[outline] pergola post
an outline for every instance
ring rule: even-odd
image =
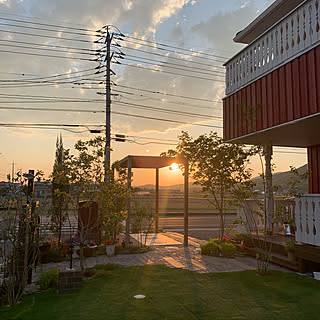
[[[129,247],[130,237],[130,225],[131,205],[131,188],[132,168],[132,160],[130,156],[128,159],[128,166],[127,185],[127,213],[126,226],[125,243],[125,247],[128,248]]]
[[[189,160],[185,159],[184,164],[185,168],[184,177],[184,246],[187,247],[188,245],[188,182],[189,168],[188,161]]]
[[[156,187],[155,191],[156,201],[155,209],[156,213],[155,226],[155,232],[158,233],[159,231],[159,168],[156,168]]]
[[[274,205],[273,189],[272,184],[272,167],[271,163],[272,157],[272,145],[273,144],[269,143],[264,146],[265,160],[265,193],[264,197],[265,211],[265,231],[270,232],[272,232],[272,224]]]

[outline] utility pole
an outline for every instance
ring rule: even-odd
[[[110,66],[112,57],[110,48],[113,35],[110,35],[109,30],[109,26],[107,26],[107,33],[105,43],[106,41],[106,132],[105,155],[105,175],[104,180],[107,181],[109,180],[108,171],[110,170],[111,156],[111,85],[110,81],[111,71]]]

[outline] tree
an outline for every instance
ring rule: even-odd
[[[28,187],[26,178],[19,184],[11,184],[9,193],[6,198],[0,198],[0,206],[7,209],[2,214],[2,219],[0,229],[0,240],[1,238],[0,255],[1,266],[0,273],[0,300],[4,298],[9,305],[18,304],[28,281],[31,282],[32,272],[32,268],[37,262],[39,238],[39,220],[38,215],[39,211],[35,203],[32,199],[32,193]],[[23,177],[27,177],[31,178],[29,174],[24,174]],[[38,178],[36,175],[32,178]]]
[[[117,235],[121,231],[122,223],[126,215],[126,198],[127,194],[126,181],[126,174],[117,166],[113,167],[119,171],[118,179],[114,177],[113,170],[110,169],[107,174],[109,178],[108,181],[104,181],[104,154],[105,138],[100,136],[85,141],[79,140],[75,145],[76,154],[71,154],[69,150],[65,150],[65,155],[66,177],[70,183],[72,198],[68,201],[73,204],[77,213],[79,209],[78,205],[80,200],[96,201],[98,204],[98,219],[92,215],[90,209],[88,219],[84,222],[79,215],[75,216],[80,227],[79,235],[80,241],[80,264],[83,269],[83,248],[86,240],[93,240],[88,238],[93,229],[102,227],[105,233],[105,237],[107,237],[111,240],[115,240]]]
[[[250,157],[259,152],[257,147],[246,148],[242,145],[225,143],[222,138],[217,135],[217,133],[212,132],[208,134],[200,135],[197,139],[193,139],[187,132],[183,132],[179,137],[179,143],[175,150],[170,150],[162,155],[173,156],[182,156],[188,159],[189,163],[189,171],[196,184],[201,186],[203,192],[212,197],[209,201],[212,206],[218,210],[220,218],[219,238],[222,239],[225,227],[225,216],[227,208],[235,201],[239,188],[250,186],[251,171],[248,167]]]
[[[60,137],[57,137],[56,146],[55,160],[51,177],[52,177],[52,197],[51,220],[52,226],[54,230],[58,233],[58,244],[60,247],[61,243],[62,229],[64,223],[67,219],[68,209],[68,203],[70,198],[69,189],[70,189],[69,184],[68,169],[66,163],[65,151],[63,145],[62,136],[60,133]]]

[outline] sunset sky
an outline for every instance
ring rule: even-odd
[[[237,0],[51,0],[0,0],[0,181],[5,180],[14,160],[17,170],[42,169],[48,177],[51,171],[54,159],[56,136],[62,132],[65,147],[71,149],[78,139],[86,139],[95,136],[87,131],[105,123],[105,113],[100,113],[105,109],[104,96],[96,94],[105,90],[98,82],[103,79],[103,75],[94,75],[98,63],[90,60],[95,58],[93,50],[100,48],[92,42],[97,39],[93,32],[107,24],[116,26],[126,37],[122,40],[117,40],[126,56],[123,60],[117,59],[122,65],[112,64],[112,69],[116,74],[111,79],[118,86],[113,86],[112,111],[125,114],[112,114],[112,134],[127,134],[130,142],[112,142],[112,162],[128,155],[156,155],[173,147],[181,130],[189,131],[193,138],[213,130],[222,135],[222,99],[225,93],[222,64],[244,46],[232,42],[232,37],[274,1],[268,0],[243,1]],[[275,148],[274,160],[277,172],[288,170],[290,165],[298,167],[306,163],[306,153],[304,149]],[[85,124],[89,126],[71,130],[6,127],[2,124]],[[163,168],[160,173],[160,184],[165,185],[183,183],[181,173]],[[135,170],[134,175],[134,185],[154,183],[154,175],[152,170]],[[65,109],[61,111],[13,110],[20,107],[28,108]],[[251,164],[257,175],[260,171],[259,162],[255,160]],[[92,112],[78,112],[80,109]]]

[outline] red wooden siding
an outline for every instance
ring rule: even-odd
[[[268,128],[320,112],[320,45],[308,52],[240,90],[224,99],[224,138],[228,140],[243,136],[253,132]]]
[[[318,145],[314,146],[308,147],[308,171],[310,172],[309,179],[309,193],[314,194],[320,194],[320,145]]]

